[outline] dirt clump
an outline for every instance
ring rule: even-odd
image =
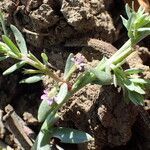
[[[23,31],[27,41],[29,43],[37,48],[38,47],[48,48],[50,45],[54,45],[65,42],[66,39],[71,38],[77,38],[78,36],[87,37],[93,37],[105,40],[110,42],[114,42],[115,28],[113,22],[106,8],[108,4],[103,1],[104,0],[98,1],[92,0],[88,1],[84,0],[80,1],[79,0],[71,1],[65,1],[67,0],[59,1],[51,0],[39,1],[35,0],[25,1],[21,1],[18,3],[14,1],[10,0],[5,0],[2,2],[0,2],[0,5],[5,14],[7,18],[6,20],[14,24],[22,31]]]

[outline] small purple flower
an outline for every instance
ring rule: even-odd
[[[48,90],[45,90],[43,91],[44,93],[41,97],[42,100],[46,100],[47,101],[49,105],[53,105],[52,104],[54,101],[55,97],[50,97],[49,94]]]
[[[80,70],[83,70],[85,65],[85,58],[82,54],[78,53],[75,57],[74,55],[74,58],[70,59],[75,63],[76,67]]]

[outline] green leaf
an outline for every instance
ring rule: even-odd
[[[145,92],[139,85],[132,82],[128,79],[127,79],[125,80],[124,81],[124,86],[131,91],[134,91],[140,94],[145,94]]]
[[[95,81],[96,77],[92,72],[88,71],[85,72],[79,76],[75,82],[72,87],[72,91],[75,92],[77,91],[86,85],[90,83],[94,83],[93,82],[94,79]]]
[[[98,64],[95,69],[100,70],[101,70],[101,66],[105,64],[108,59],[105,57],[102,58],[102,59]]]
[[[49,103],[45,100],[42,100],[42,101],[39,107],[38,112],[38,120],[39,122],[43,122],[46,118],[50,112],[52,106],[47,104]]]
[[[4,43],[0,41],[0,52],[3,53],[8,53],[6,52],[11,51],[11,49]]]
[[[128,36],[130,38],[134,38],[132,37],[133,35],[132,32],[133,34],[132,30],[132,26],[134,21],[133,22],[135,14],[132,13],[129,19],[128,20],[127,24]]]
[[[132,69],[128,69],[124,71],[127,75],[136,74],[144,72],[144,70],[143,69],[131,68]]]
[[[0,61],[2,61],[8,58],[8,56],[2,56],[4,57],[0,57]]]
[[[22,54],[23,54],[27,55],[28,51],[27,53],[27,48],[25,40],[22,34],[14,25],[10,25],[11,30],[12,30],[16,40],[16,42]]]
[[[6,43],[13,53],[17,55],[18,56],[20,56],[20,51],[19,50],[11,40],[12,39],[9,39],[6,35],[2,35],[2,38],[5,43]]]
[[[73,60],[72,62],[72,58],[75,56],[71,53],[68,57],[66,63],[64,74],[64,79],[68,79],[75,70],[75,66]]]
[[[130,18],[132,11],[128,4],[126,4],[125,7],[126,13],[128,17],[129,18]]]
[[[140,94],[136,92],[132,91],[128,91],[128,95],[130,100],[136,105],[142,105],[143,107],[144,103],[144,97]]]
[[[68,92],[68,85],[65,83],[63,83],[60,88],[59,92],[56,98],[56,103],[58,104],[62,103],[66,96]]]
[[[76,144],[88,142],[94,140],[88,133],[81,131],[69,128],[59,127],[58,128],[54,128],[53,131],[52,136],[56,138],[59,138],[60,139],[62,143],[69,143],[73,144],[77,143]]]
[[[29,69],[24,69],[23,73],[26,74],[39,74],[43,72],[39,70]]]
[[[17,63],[12,66],[5,71],[4,70],[3,75],[7,75],[15,71],[25,65],[27,63],[25,61],[21,61]]]
[[[132,82],[142,84],[150,84],[150,80],[146,79],[136,78],[132,78],[134,79],[128,79]]]
[[[46,118],[41,128],[41,130],[46,130],[53,129],[53,125],[57,122],[60,117],[56,112],[55,110],[54,110],[50,112]]]
[[[127,24],[128,22],[122,15],[121,18],[124,26],[127,28]]]
[[[59,117],[57,114],[53,115],[53,113],[50,113],[46,118],[46,120],[44,122],[38,135],[32,148],[30,149],[33,150],[51,150],[50,141],[52,137],[53,128],[53,124],[57,121],[58,121]]]
[[[106,73],[105,71],[101,71],[97,69],[91,69],[91,72],[97,77],[99,81],[98,81],[100,85],[107,85],[111,83],[112,79],[112,77],[110,73]]]
[[[42,57],[44,63],[47,64],[48,62],[48,57],[45,53],[41,53],[41,57]]]
[[[141,6],[140,6],[137,12],[140,16],[141,15],[145,12],[145,9]]]
[[[50,106],[46,100],[43,100],[40,105],[38,111],[38,120],[41,122],[43,122],[46,118],[48,115],[49,114],[50,114],[57,105],[54,101]],[[57,87],[53,87],[48,93],[49,98],[54,97],[56,96],[58,88],[57,90]]]
[[[51,137],[52,138],[50,133],[42,131],[40,131],[31,149],[32,150],[51,150],[50,141]]]
[[[43,75],[34,75],[36,76],[32,76],[28,78],[22,80],[18,83],[25,83],[30,84],[31,83],[35,83],[42,80],[43,79]]]

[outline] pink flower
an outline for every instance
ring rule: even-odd
[[[76,67],[80,70],[83,70],[85,65],[85,58],[82,54],[78,53],[75,57],[74,55],[74,58],[70,59],[75,63]]]
[[[49,97],[48,92],[48,90],[44,90],[43,92],[45,93],[42,95],[41,94],[41,99],[44,100],[46,100],[47,101],[49,105],[53,105],[52,104],[54,101],[55,97]]]

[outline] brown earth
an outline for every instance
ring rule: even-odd
[[[13,24],[22,31],[27,42],[29,50],[33,51],[38,57],[43,50],[45,50],[49,57],[50,63],[54,65],[57,69],[57,73],[61,74],[64,68],[66,59],[70,52],[80,52],[85,55],[89,65],[93,66],[102,56],[106,52],[103,53],[84,45],[75,45],[73,41],[82,41],[82,39],[96,39],[106,41],[118,48],[127,40],[126,33],[119,18],[120,14],[124,14],[124,5],[123,0],[58,0],[4,0],[0,2],[0,7],[5,13],[7,25]],[[150,121],[148,112],[150,107],[145,107],[147,111],[132,104],[127,104],[123,101],[122,92],[118,89],[111,86],[102,87],[98,85],[89,85],[77,92],[71,100],[60,110],[61,118],[57,125],[73,127],[87,132],[95,138],[94,142],[76,146],[74,145],[63,145],[65,149],[94,150],[106,150],[117,149],[121,150],[125,149],[134,150],[150,150],[150,130],[149,123]],[[2,111],[7,104],[11,104],[19,115],[25,117],[23,118],[36,134],[39,128],[35,119],[40,101],[41,89],[42,89],[41,84],[37,84],[29,86],[18,84],[19,80],[23,78],[19,72],[7,77],[0,76],[0,108]],[[142,76],[150,80],[149,63],[150,56],[149,47],[149,40],[148,38],[139,44],[146,47],[137,46],[137,51],[128,61],[128,66],[133,67],[142,68],[146,69]],[[17,147],[8,135],[6,131],[2,137],[4,142],[13,147]],[[0,64],[1,73],[4,70],[14,62],[11,60],[8,61]],[[52,81],[46,78],[43,85],[47,88],[51,86]],[[150,94],[148,89],[145,99],[146,105],[149,106]],[[66,46],[68,42],[70,45]]]

